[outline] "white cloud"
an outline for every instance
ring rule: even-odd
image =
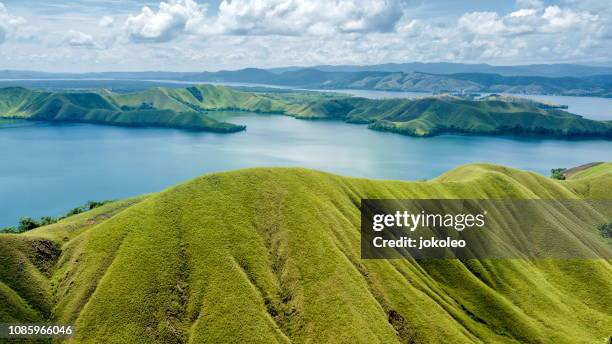
[[[531,9],[521,9],[516,11],[509,14],[510,17],[519,18],[532,16],[536,15],[537,11],[535,9],[529,8]]]
[[[26,21],[23,17],[11,15],[8,11],[4,4],[0,2],[0,44],[4,42],[8,38],[12,36],[19,36],[21,31],[26,26]]]
[[[223,0],[219,7],[219,12],[212,25],[203,29],[207,31],[235,34],[254,35],[263,35],[272,34],[279,35],[328,34],[357,32],[361,33],[393,31],[403,12],[402,6],[398,0],[381,0],[361,1],[357,0],[341,1],[317,0],[306,1],[302,0],[235,0],[231,1]]]
[[[497,12],[473,12],[464,14],[459,20],[459,27],[478,35],[503,35],[507,36],[542,33],[561,32],[565,31],[571,34],[570,30],[580,30],[585,31],[593,28],[589,25],[598,20],[598,16],[589,13],[585,11],[576,11],[569,8],[561,8],[557,6],[548,6],[542,12],[532,8],[526,9],[520,9],[501,17]]]
[[[64,35],[64,39],[63,41],[67,44],[71,46],[80,47],[91,47],[95,46],[94,38],[90,35],[79,31],[70,30]]]
[[[200,22],[204,18],[206,7],[198,4],[192,0],[171,0],[168,2],[160,2],[158,11],[156,13],[148,7],[144,7],[138,15],[133,16],[129,16],[125,24],[125,29],[130,40],[137,42],[164,42],[172,40],[180,34],[189,30],[190,26]]]
[[[167,2],[161,2],[157,12],[145,6],[138,15],[128,17],[125,26],[128,37],[134,42],[167,42],[183,34],[216,35],[220,34],[229,35],[323,35],[341,33],[354,33],[387,32],[393,31],[403,12],[400,0],[373,0],[369,1],[353,0],[339,1],[317,0],[306,1],[302,0],[224,0],[220,3],[217,14],[213,16],[206,16],[206,6],[200,5],[192,0],[171,0]]]
[[[23,65],[27,68],[69,68],[80,64],[80,69],[90,69],[93,60],[99,69],[160,69],[207,70],[290,65],[342,64],[362,64],[415,61],[485,62],[496,64],[576,62],[586,63],[599,62],[607,63],[612,60],[612,10],[597,0],[559,0],[558,5],[546,6],[540,1],[518,1],[511,11],[490,10],[507,6],[486,6],[489,10],[464,13],[451,12],[438,3],[418,8],[407,0],[343,0],[217,0],[218,8],[207,10],[203,0],[164,0],[161,4],[145,8],[124,19],[124,12],[106,9],[85,16],[71,11],[62,22],[38,16],[35,11],[27,15],[28,23],[22,18],[9,27],[7,17],[15,20],[2,5],[0,12],[0,42],[6,35],[6,42],[0,51],[0,68]],[[27,32],[34,32],[42,39],[34,43],[22,39]],[[138,54],[134,54],[134,43],[162,43],[138,45]],[[41,27],[38,31],[29,31],[33,23]],[[87,33],[76,31],[66,34],[70,27]],[[94,47],[99,49],[80,49],[75,47]],[[19,13],[26,13],[22,5]]]
[[[547,21],[548,29],[555,31],[567,29],[596,20],[598,16],[593,15],[588,12],[577,12],[570,9],[562,9],[557,6],[549,6],[544,11],[542,18]]]
[[[100,27],[107,28],[113,26],[114,22],[114,18],[110,16],[103,16],[98,23],[98,24]]]

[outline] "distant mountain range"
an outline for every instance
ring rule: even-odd
[[[262,84],[296,88],[327,89],[352,89],[448,93],[468,93],[477,92],[579,96],[612,97],[612,68],[574,65],[538,65],[505,67],[484,65],[471,65],[440,63],[436,64],[412,64],[365,66],[320,66],[316,68],[290,68],[268,70],[252,68],[230,71],[206,72],[112,72],[73,74],[67,73],[49,73],[26,71],[0,71],[0,79],[109,79],[132,80],[171,80],[187,82],[209,82]],[[573,74],[581,76],[555,76],[521,75],[533,71],[535,74],[539,67],[539,74]],[[460,73],[444,74],[452,71],[469,71]],[[496,74],[486,73],[480,71],[504,72]],[[418,67],[421,71],[410,71]],[[590,73],[609,73],[595,75]],[[370,68],[379,70],[364,70]],[[502,75],[512,73],[517,75]]]
[[[600,75],[581,77],[558,77],[554,78],[537,76],[504,76],[497,74],[471,73],[462,73],[446,75],[415,72],[406,73],[400,72],[367,71],[357,72],[330,72],[317,69],[301,69],[293,71],[286,71],[279,74],[270,71],[258,69],[244,69],[236,71],[230,71],[191,73],[180,76],[180,80],[191,81],[216,82],[253,83],[276,85],[288,87],[319,89],[355,89],[444,93],[465,93],[478,92],[532,94],[546,94],[580,96],[612,97],[612,75]]]
[[[534,76],[557,77],[579,77],[608,74],[612,74],[612,67],[606,66],[593,66],[573,64],[537,64],[513,66],[495,66],[487,64],[473,64],[451,63],[440,62],[436,63],[428,63],[415,62],[411,63],[391,63],[372,65],[321,65],[310,67],[318,70],[330,72],[361,72],[366,71],[399,72],[407,73],[416,72],[435,74],[477,73],[498,74],[506,76]],[[272,72],[279,73],[308,68],[306,67],[286,67],[280,68],[268,69]]]

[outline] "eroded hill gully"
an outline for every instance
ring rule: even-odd
[[[162,202],[160,206],[167,215],[163,219],[166,223],[167,228],[173,228],[176,234],[176,256],[178,269],[175,272],[175,283],[171,291],[171,301],[168,308],[165,311],[165,317],[162,321],[152,322],[151,327],[156,342],[166,344],[180,344],[188,342],[190,333],[189,328],[194,319],[198,319],[199,313],[189,314],[187,307],[191,294],[190,292],[191,288],[189,283],[190,277],[191,266],[188,249],[189,242],[185,239],[184,226],[178,209],[171,203]]]
[[[269,183],[263,190],[262,199],[257,203],[253,205],[253,213],[260,213],[265,210],[267,215],[266,221],[255,221],[253,224],[267,250],[268,254],[269,267],[273,274],[278,289],[274,295],[268,295],[264,288],[258,285],[255,279],[251,279],[251,283],[256,286],[264,299],[265,306],[268,313],[272,318],[285,337],[289,340],[294,334],[302,329],[303,325],[300,320],[300,312],[293,303],[293,294],[290,287],[292,283],[288,280],[288,276],[285,272],[288,257],[282,253],[286,250],[281,231],[281,227],[284,222],[282,211],[283,203],[287,195],[287,191]],[[266,211],[266,209],[273,209],[273,211]],[[253,219],[261,219],[258,216]]]

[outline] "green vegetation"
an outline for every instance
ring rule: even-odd
[[[514,135],[536,135],[562,137],[612,137],[612,122],[590,120],[556,109],[548,109],[535,102],[508,99],[486,98],[482,100],[467,100],[450,96],[441,96],[413,100],[402,99],[377,100],[358,98],[349,98],[310,103],[299,109],[294,113],[297,117],[310,118],[327,118],[340,119],[353,123],[369,123],[369,129],[389,131],[412,136],[431,136],[443,133],[461,133],[487,135],[509,134]]]
[[[30,217],[23,217],[21,218],[17,227],[11,226],[3,228],[0,228],[0,233],[22,233],[42,226],[46,226],[55,223],[68,217],[92,210],[99,207],[111,202],[113,201],[105,200],[107,201],[88,201],[85,205],[74,208],[64,215],[56,218],[55,217],[45,216],[37,221]]]
[[[230,109],[243,110],[255,111],[271,105],[256,96],[234,91],[224,87],[200,86],[183,89],[151,89],[143,92],[126,95],[107,95],[99,93],[60,93],[42,92],[18,88],[6,88],[0,90],[0,116],[33,120],[52,121],[79,122],[140,127],[144,126],[177,128],[218,132],[234,132],[244,130],[244,126],[221,122],[215,120],[206,115],[206,110]]]
[[[566,178],[565,173],[566,169],[564,168],[557,168],[555,169],[551,169],[551,178],[559,180],[565,180]]]
[[[573,178],[580,178],[595,177],[599,175],[606,174],[608,170],[612,167],[612,163],[595,162],[597,163],[592,163],[581,166],[567,170],[565,174],[570,176]]]
[[[304,169],[251,169],[206,175],[156,194],[108,204],[23,234],[0,234],[0,322],[50,321],[76,324],[76,343],[202,343],[348,342],[381,343],[507,343],[606,343],[612,327],[612,267],[609,260],[425,260],[360,260],[360,198],[585,199],[610,199],[612,195],[612,164],[588,177],[556,181],[536,174],[493,165],[466,165],[427,182],[378,181],[343,177]],[[563,227],[552,227],[551,239],[564,248],[589,252],[597,246],[610,248],[594,226],[587,227],[573,216],[563,216],[538,208],[533,211],[540,217],[563,222]],[[513,251],[517,242],[529,237],[529,229],[509,232],[508,249]],[[519,214],[509,213],[504,215],[511,224]],[[597,218],[610,218],[611,214],[599,214]]]
[[[612,122],[590,120],[563,111],[552,106],[522,99],[493,96],[480,100],[470,100],[452,96],[442,96],[417,99],[368,99],[335,94],[295,91],[291,92],[265,91],[245,92],[222,86],[202,85],[185,88],[154,88],[142,92],[125,94],[99,93],[54,93],[33,91],[21,88],[10,88],[0,89],[0,116],[37,120],[97,123],[126,126],[154,126],[223,132],[243,131],[246,127],[220,121],[214,114],[221,111],[244,111],[262,113],[283,114],[304,119],[331,119],[368,125],[370,129],[416,136],[430,136],[446,133],[461,133],[487,135],[509,134],[514,135],[537,135],[561,137],[612,137]]]
[[[603,237],[606,238],[612,238],[612,222],[604,224],[600,224],[598,227],[598,230]]]

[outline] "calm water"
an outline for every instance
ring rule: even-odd
[[[583,97],[565,96],[530,95],[514,95],[520,97],[563,105],[567,105],[568,107],[567,111],[576,114],[582,115],[583,117],[598,120],[612,120],[612,98]]]
[[[547,174],[551,168],[573,166],[593,161],[612,160],[612,141],[569,141],[528,138],[486,137],[447,135],[431,138],[415,138],[372,131],[363,126],[324,121],[306,121],[280,116],[247,115],[231,118],[233,122],[248,125],[248,131],[234,134],[197,133],[170,129],[137,129],[81,124],[56,124],[33,122],[0,122],[0,227],[15,224],[20,216],[59,215],[89,200],[116,199],[160,190],[185,180],[208,172],[258,166],[300,166],[347,175],[373,178],[410,180],[434,177],[459,165],[472,162],[492,162]]]

